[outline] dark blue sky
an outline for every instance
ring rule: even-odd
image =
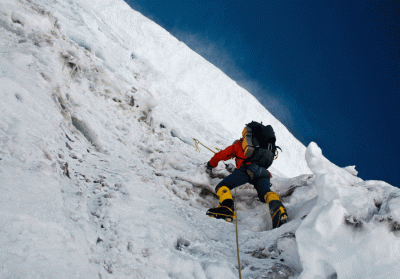
[[[129,5],[164,28],[181,41],[215,65],[250,92],[306,146],[313,140],[318,144],[327,158],[338,166],[356,165],[360,177],[365,180],[383,180],[395,186],[400,186],[400,122],[400,1],[354,1],[334,0],[330,1],[240,0],[126,0]]]

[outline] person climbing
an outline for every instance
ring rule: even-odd
[[[235,158],[236,167],[231,174],[222,180],[216,187],[215,191],[220,202],[218,207],[209,209],[206,214],[211,217],[219,219],[224,219],[230,222],[235,218],[234,203],[231,192],[234,188],[247,183],[254,185],[260,201],[269,205],[270,213],[272,220],[273,228],[276,228],[287,222],[287,212],[278,195],[270,189],[271,185],[270,181],[271,175],[267,169],[273,162],[278,146],[275,146],[275,133],[270,125],[265,126],[261,123],[253,121],[246,125],[242,133],[243,137],[236,141],[230,146],[215,154],[206,165],[206,171],[211,177],[213,168],[217,167],[219,162]]]

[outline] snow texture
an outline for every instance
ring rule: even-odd
[[[400,190],[382,181],[365,181],[357,177],[355,166],[340,168],[325,158],[315,142],[306,148],[250,94],[216,68],[153,22],[134,11],[123,0],[1,0],[0,5],[0,278],[193,278],[200,279],[239,278],[234,224],[205,216],[206,210],[219,204],[213,189],[228,173],[222,163],[214,170],[214,179],[205,174],[205,164],[213,154],[201,145],[197,153],[193,137],[214,150],[224,148],[240,137],[244,125],[253,120],[271,124],[275,129],[278,144],[283,150],[271,168],[273,189],[281,196],[289,215],[289,222],[273,231],[267,205],[261,203],[252,185],[246,184],[236,190],[242,278],[396,278],[400,271]]]

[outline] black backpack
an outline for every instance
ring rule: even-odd
[[[271,125],[266,126],[260,123],[253,121],[246,125],[242,133],[243,137],[242,148],[243,146],[244,153],[247,158],[244,162],[250,162],[257,165],[265,168],[269,168],[273,161],[276,154],[276,149],[280,148],[275,145],[276,139],[274,131]]]

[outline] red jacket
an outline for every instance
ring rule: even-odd
[[[233,158],[236,157],[236,166],[238,169],[242,165],[243,161],[248,158],[244,155],[243,147],[242,149],[242,143],[243,139],[239,139],[241,140],[236,141],[233,145],[229,146],[225,149],[217,153],[213,156],[209,162],[209,163],[213,168],[216,167],[221,160],[225,161]]]

